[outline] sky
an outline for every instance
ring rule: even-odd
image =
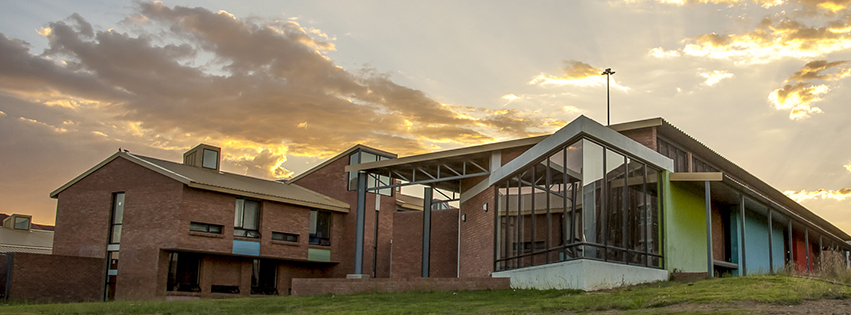
[[[849,233],[851,226],[851,64],[851,0],[695,0],[527,1],[211,1],[194,0],[159,2],[111,1],[31,1],[0,1],[0,212],[33,214],[35,223],[53,224],[56,204],[49,193],[122,148],[134,153],[180,162],[182,153],[200,143],[223,147],[222,170],[269,179],[289,178],[360,142],[403,156],[550,133],[581,115],[606,123],[606,68],[611,68],[611,123],[661,117]]]

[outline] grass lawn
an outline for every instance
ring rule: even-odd
[[[516,290],[392,293],[381,293],[338,296],[248,298],[216,300],[88,303],[33,305],[7,305],[0,307],[0,313],[23,314],[274,314],[441,314],[447,313],[470,314],[514,314],[579,312],[609,310],[641,310],[653,312],[654,308],[682,303],[702,304],[711,303],[727,303],[739,301],[754,301],[781,304],[798,304],[806,300],[833,299],[851,299],[851,287],[780,275],[714,279],[692,282],[665,282],[636,286],[604,292],[586,293],[580,291],[556,290]]]

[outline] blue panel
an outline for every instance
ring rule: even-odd
[[[784,239],[785,231],[784,226],[774,221],[772,228],[773,228],[772,243],[773,243],[772,248],[773,263],[775,267],[775,271],[784,267],[785,265],[785,256]]]
[[[739,211],[737,211],[738,207],[730,207],[730,221],[731,255],[731,259],[733,263],[739,264],[739,268],[733,271],[732,274],[735,276],[741,276],[740,268],[741,270],[741,259],[742,253],[740,244],[741,244],[741,224],[740,218],[741,216]]]
[[[235,254],[243,255],[260,256],[260,242],[249,241],[235,240],[233,242],[233,248],[232,253]]]
[[[770,268],[768,242],[768,232],[767,217],[762,216],[752,212],[746,212],[746,249],[746,267],[749,275],[764,274],[769,272]]]

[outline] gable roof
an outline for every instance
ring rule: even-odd
[[[317,208],[339,212],[348,213],[350,208],[348,204],[294,184],[290,184],[219,171],[208,170],[173,162],[122,152],[117,152],[64,185],[50,193],[50,198],[57,198],[60,193],[69,187],[117,158],[122,158],[193,188],[220,192],[254,198]]]
[[[396,154],[374,148],[360,144],[358,144],[328,159],[306,171],[286,181],[286,183],[293,183],[298,180],[305,177],[310,174],[320,169],[321,169],[343,157],[346,157],[352,153],[359,149],[363,149],[384,155],[393,156],[394,158],[399,156]]]

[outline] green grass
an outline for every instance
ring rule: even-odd
[[[826,282],[778,275],[715,279],[692,282],[665,282],[636,286],[604,292],[587,293],[568,290],[523,290],[381,293],[338,296],[249,298],[217,300],[124,302],[31,305],[24,304],[1,306],[0,313],[27,314],[378,314],[514,314],[580,312],[588,312],[614,309],[634,311],[638,313],[655,313],[658,307],[683,303],[703,304],[710,303],[728,303],[738,301],[754,301],[783,304],[798,304],[805,300],[830,299],[851,299],[851,287],[831,284]]]

